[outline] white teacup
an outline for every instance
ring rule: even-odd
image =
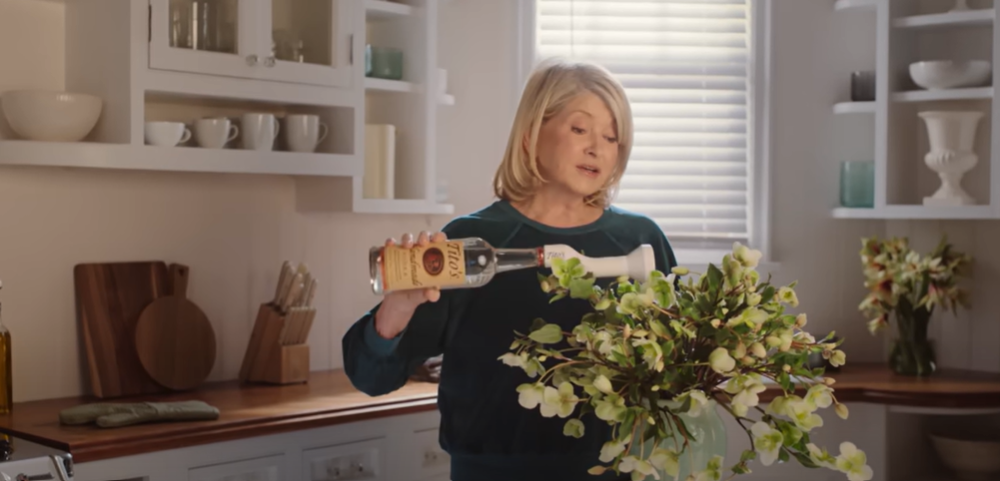
[[[269,151],[273,149],[274,142],[279,132],[280,128],[275,116],[273,114],[255,113],[243,114],[241,123],[243,131],[242,142],[244,149],[262,151]]]
[[[191,132],[184,123],[179,122],[157,121],[150,121],[145,123],[144,135],[146,144],[158,146],[172,147],[188,141],[192,136]]]
[[[286,117],[286,125],[285,136],[289,149],[294,152],[314,152],[318,144],[326,138],[329,132],[328,126],[320,121],[319,116],[315,115],[295,114],[291,114]]]
[[[239,128],[231,123],[228,118],[203,118],[195,121],[194,126],[194,135],[198,144],[202,147],[207,148],[223,148],[226,143],[236,138],[239,134]]]

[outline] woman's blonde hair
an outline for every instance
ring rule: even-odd
[[[633,141],[633,129],[631,108],[621,84],[603,67],[589,62],[553,58],[544,61],[535,68],[524,89],[513,123],[504,157],[494,177],[494,192],[499,199],[516,202],[522,201],[532,196],[540,184],[547,181],[541,176],[537,162],[537,141],[542,124],[557,114],[577,96],[589,91],[603,100],[615,120],[618,142],[618,157],[616,166],[605,186],[585,199],[588,204],[605,207],[611,204],[628,161]],[[528,134],[527,152],[523,146],[524,134]]]

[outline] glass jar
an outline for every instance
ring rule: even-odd
[[[846,161],[841,163],[840,184],[840,203],[842,207],[857,208],[869,208],[874,207],[874,161]]]
[[[381,47],[366,45],[366,53],[365,74],[369,77],[394,80],[400,80],[403,76],[403,54],[401,50],[388,47]]]

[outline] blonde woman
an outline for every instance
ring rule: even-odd
[[[497,359],[508,350],[515,331],[526,332],[534,319],[539,317],[571,329],[591,307],[584,301],[568,300],[553,304],[540,289],[534,269],[504,272],[482,288],[438,291],[431,289],[388,293],[380,304],[354,324],[343,339],[344,367],[356,388],[372,396],[389,393],[403,386],[414,370],[429,358],[443,354],[438,402],[441,417],[440,444],[451,455],[452,481],[616,480],[614,473],[594,477],[586,471],[597,463],[602,445],[610,438],[610,426],[590,414],[584,417],[585,435],[579,439],[562,434],[566,419],[543,417],[518,405],[517,386],[530,380],[523,370],[506,366]],[[454,219],[438,234],[403,235],[402,245],[407,248],[450,238],[481,237],[495,247],[537,247],[547,244],[566,244],[592,257],[625,255],[643,243],[654,246],[657,269],[665,272],[677,264],[670,245],[658,226],[646,217],[609,206],[627,164],[633,137],[631,110],[621,85],[604,69],[592,64],[553,60],[538,65],[524,89],[504,156],[493,183],[498,200],[477,212]]]

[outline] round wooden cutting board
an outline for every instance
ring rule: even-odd
[[[213,329],[203,311],[186,297],[186,292],[189,270],[187,266],[172,264],[170,268],[170,277],[173,282],[173,295],[159,298],[144,309],[136,325],[135,344],[138,356],[143,367],[153,380],[167,388],[175,390],[187,390],[195,388],[205,380],[213,367],[216,355],[216,341]]]

